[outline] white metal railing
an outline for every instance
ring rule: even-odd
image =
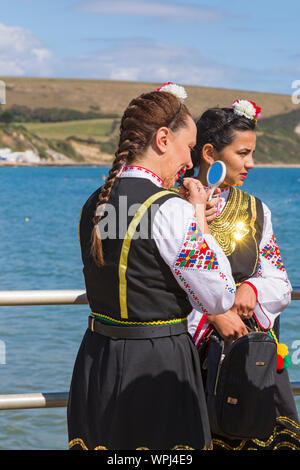
[[[23,290],[19,291],[0,291],[0,306],[59,305],[81,305],[89,303],[88,302],[85,290]],[[18,394],[0,395],[0,410],[26,409],[33,408],[40,408],[63,407],[67,407],[68,396],[68,392],[57,392],[53,393],[36,393]],[[292,292],[292,300],[300,300],[300,286],[295,286]],[[294,395],[300,395],[300,382],[294,382],[291,384]]]
[[[21,290],[19,291],[0,291],[0,306],[12,306],[57,305],[82,305],[88,303],[85,290]],[[300,300],[300,286],[298,286],[293,288],[292,295],[292,300]]]
[[[66,392],[62,392],[60,393],[36,393],[18,394],[0,395],[0,410],[26,409],[37,408],[67,407],[68,393]]]
[[[85,290],[29,290],[25,291],[21,290],[19,291],[0,291],[0,306],[30,306],[39,305],[71,305],[86,304],[88,303]]]

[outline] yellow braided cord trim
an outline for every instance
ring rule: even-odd
[[[70,449],[76,445],[80,445],[82,449],[83,450],[89,450],[87,446],[85,444],[82,438],[75,438],[69,442],[69,447]],[[195,450],[194,448],[184,445],[176,445],[170,450]],[[104,446],[98,445],[100,446],[96,446],[93,450],[109,450]],[[135,449],[137,450],[151,450],[147,447],[142,446],[137,448]],[[209,447],[204,446],[201,450],[212,450],[212,442]]]
[[[252,236],[255,244],[256,250],[256,259],[253,271],[249,277],[250,278],[254,273],[256,269],[258,261],[259,251],[257,244],[256,238],[255,237],[256,231],[255,226],[255,222],[257,217],[256,204],[255,199],[254,197],[250,195],[250,202],[251,212],[252,216],[251,217],[250,226],[252,230]]]
[[[221,447],[222,447],[227,450],[242,450],[245,445],[247,441],[245,440],[241,441],[241,442],[237,447],[231,446],[227,443],[221,440],[213,438],[213,445],[215,444]]]
[[[270,328],[269,330],[271,333],[277,345],[279,344],[276,336],[273,330],[273,329]]]
[[[151,325],[163,325],[180,323],[181,322],[187,320],[187,317],[181,318],[177,318],[172,320],[164,321],[160,320],[148,322],[136,322],[124,321],[116,320],[116,319],[105,315],[92,312],[92,316],[93,315],[97,317],[105,319],[124,325],[137,325],[141,326],[146,325],[144,326]]]
[[[295,433],[287,429],[283,429],[285,430],[278,431],[274,431],[273,433],[267,441],[262,441],[257,439],[253,439],[253,442],[257,444],[262,447],[267,447],[274,441],[276,437],[283,435],[288,435],[292,437],[299,442],[298,446],[291,443],[289,444],[291,448],[292,445],[294,449],[300,449],[300,442],[299,436]],[[277,444],[276,443],[276,447],[282,446],[284,445],[284,441],[282,441]]]
[[[295,428],[300,430],[300,425],[293,420],[287,417],[280,416],[276,419],[280,421],[285,421],[290,424],[294,426]]]
[[[278,443],[274,448],[274,450],[277,450],[281,448],[282,447],[286,447],[284,448],[288,447],[292,450],[299,450],[299,446],[296,446],[288,442],[283,442],[285,441]]]
[[[83,440],[79,438],[76,438],[72,440],[69,443],[69,448],[71,448],[76,445],[80,445],[81,446],[83,450],[88,450],[88,449]]]
[[[215,444],[220,446],[227,450],[242,450],[249,441],[245,440],[242,441],[235,447],[221,440],[217,439],[214,439],[209,447],[204,446],[202,450],[213,450],[213,445]],[[261,447],[268,447],[274,439],[278,436],[282,435],[287,434],[293,437],[299,441],[299,437],[291,431],[286,429],[279,432],[274,432],[267,441],[261,441],[257,439],[250,440],[255,444],[259,445]],[[287,447],[293,450],[299,450],[299,446],[298,446],[287,441],[282,441],[275,445],[273,450],[277,450],[283,447]],[[75,438],[69,442],[69,447],[70,449],[76,445],[78,445],[84,450],[89,450],[82,438]],[[193,448],[188,446],[180,445],[176,445],[170,450],[196,450]],[[109,450],[104,446],[99,445],[94,448],[94,450]],[[151,450],[148,448],[143,446],[136,449],[137,450]],[[256,448],[248,447],[247,450],[257,450]]]
[[[175,446],[170,450],[195,450],[194,448],[187,446],[181,445],[177,445]],[[206,447],[203,448],[206,449]]]
[[[214,445],[222,447],[227,450],[242,450],[246,446],[253,444],[259,447],[265,448],[269,447],[276,438],[281,437],[290,437],[294,439],[297,443],[292,443],[285,440],[282,440],[276,444],[272,450],[276,450],[282,447],[287,447],[293,450],[300,450],[300,438],[298,434],[294,432],[287,428],[282,429],[278,431],[277,429],[278,425],[276,425],[273,432],[270,437],[266,440],[252,439],[247,439],[240,441],[236,447],[227,442],[217,438],[212,439]],[[285,421],[295,427],[295,429],[299,430],[300,426],[294,421],[287,417],[278,417],[277,419],[280,424],[280,421]],[[258,450],[256,448],[247,447],[247,450]]]
[[[263,448],[267,448],[272,442],[275,438],[283,434],[287,434],[292,437],[293,437],[299,441],[298,445],[291,443],[287,441],[282,441],[275,445],[271,450],[276,450],[282,447],[288,447],[292,450],[300,450],[300,443],[299,439],[296,434],[286,430],[274,434],[271,439],[266,442],[257,440],[252,440],[251,442]],[[241,442],[238,446],[234,447],[223,441],[217,439],[213,439],[213,445],[217,445],[227,450],[234,450],[236,451],[243,450],[246,445],[250,442],[246,440]],[[251,447],[247,447],[247,450],[257,450],[257,448]]]
[[[163,190],[153,195],[146,200],[140,207],[137,211],[130,223],[123,241],[119,263],[119,293],[121,314],[121,318],[128,318],[127,303],[127,283],[126,276],[128,255],[129,253],[131,242],[137,227],[141,220],[143,216],[146,212],[153,202],[167,194],[174,194],[174,191]]]

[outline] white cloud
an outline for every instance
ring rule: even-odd
[[[178,47],[173,45],[160,43],[139,37],[128,39],[116,39],[109,41],[101,41],[101,50],[82,55],[63,58],[54,57],[50,49],[45,46],[40,39],[27,29],[15,26],[6,26],[0,22],[0,76],[26,76],[49,77],[82,78],[122,80],[130,81],[159,82],[173,81],[181,84],[227,88],[257,90],[282,93],[284,84],[286,88],[286,93],[290,93],[291,77],[298,77],[300,68],[296,64],[284,71],[266,69],[262,70],[225,65],[206,56],[204,52],[199,52],[193,48]]]
[[[68,59],[61,71],[62,75],[66,72],[79,78],[100,78],[118,80],[153,82],[159,82],[172,81],[184,84],[210,86],[223,86],[224,82],[231,78],[232,70],[201,56],[196,50],[151,42],[140,38],[138,39],[114,41],[111,47],[89,55]]]
[[[130,15],[157,17],[166,19],[170,21],[184,21],[188,20],[197,22],[212,21],[218,20],[224,16],[224,11],[218,8],[205,7],[190,3],[179,3],[169,2],[165,0],[158,1],[140,0],[133,0],[129,1],[125,0],[92,0],[85,2],[80,2],[78,8],[83,11],[90,13],[97,14]]]
[[[51,51],[45,47],[41,41],[29,30],[15,26],[7,26],[1,23],[0,24],[0,75],[20,75],[43,76],[51,74],[53,70],[52,57]]]

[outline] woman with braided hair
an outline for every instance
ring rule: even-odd
[[[190,152],[196,142],[196,126],[183,100],[184,88],[169,83],[156,91],[144,94],[131,101],[121,120],[119,146],[105,184],[91,195],[82,209],[79,231],[86,289],[91,312],[89,323],[76,358],[69,395],[68,416],[69,449],[107,449],[117,450],[154,449],[204,449],[210,447],[211,439],[197,351],[187,330],[187,317],[193,308],[201,310],[204,303],[212,314],[225,312],[232,306],[235,288],[228,260],[209,232],[205,216],[206,193],[200,182],[187,177],[188,200],[184,200],[172,188],[180,173],[192,167]]]

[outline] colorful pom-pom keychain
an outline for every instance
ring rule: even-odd
[[[271,328],[268,332],[269,336],[275,340],[277,345],[277,369],[278,371],[283,370],[289,367],[291,360],[287,346],[283,343],[279,343],[277,339],[275,334]]]

